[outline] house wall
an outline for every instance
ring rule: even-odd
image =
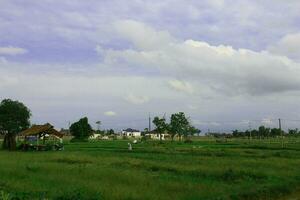
[[[130,132],[122,131],[122,135],[124,136],[131,137],[141,137],[141,132]]]
[[[89,139],[98,139],[98,137],[101,137],[101,134],[94,134],[90,136]]]
[[[151,139],[159,140],[160,139],[160,135],[158,134],[147,134],[149,135]],[[162,140],[164,140],[168,138],[169,138],[169,134],[161,134]]]

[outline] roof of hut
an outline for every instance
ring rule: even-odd
[[[54,135],[60,138],[64,137],[63,136],[63,134],[54,129],[54,128],[51,124],[47,123],[43,125],[33,125],[32,127],[21,132],[20,134],[26,136],[31,136],[40,134],[44,133],[50,135]]]

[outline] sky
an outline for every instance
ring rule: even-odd
[[[63,0],[0,0],[0,99],[9,98],[20,101],[29,107],[32,113],[31,122],[36,124],[51,123],[58,129],[68,127],[68,124],[87,116],[91,125],[96,127],[95,121],[102,121],[101,128],[113,128],[117,130],[130,127],[140,129],[148,128],[148,116],[169,116],[173,113],[182,111],[188,116],[193,124],[204,132],[211,131],[229,131],[233,129],[242,129],[255,128],[260,125],[272,127],[278,126],[278,118],[283,118],[283,129],[300,127],[300,33],[300,1],[296,0],[172,0],[130,0]]]

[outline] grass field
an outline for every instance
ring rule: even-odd
[[[102,141],[83,143],[67,143],[63,152],[12,152],[0,151],[0,199],[143,199],[271,199],[285,199],[290,195],[295,195],[299,191],[300,183],[300,143],[295,142],[287,144],[283,150],[280,143],[251,141],[253,142],[239,140],[220,143],[213,141],[198,141],[188,144],[176,142],[166,142],[162,144],[153,141],[134,145],[131,152],[127,150],[127,141],[116,140],[118,141]]]

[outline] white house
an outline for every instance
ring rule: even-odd
[[[168,133],[164,133],[160,135],[160,134],[153,132],[147,134],[145,135],[152,139],[156,140],[160,140],[160,136],[161,136],[161,140],[165,140],[170,138],[170,135]]]
[[[89,139],[93,140],[101,138],[101,134],[94,133],[94,134],[89,137]]]
[[[124,130],[122,130],[122,136],[131,137],[141,137],[141,131],[129,128],[128,128]]]

